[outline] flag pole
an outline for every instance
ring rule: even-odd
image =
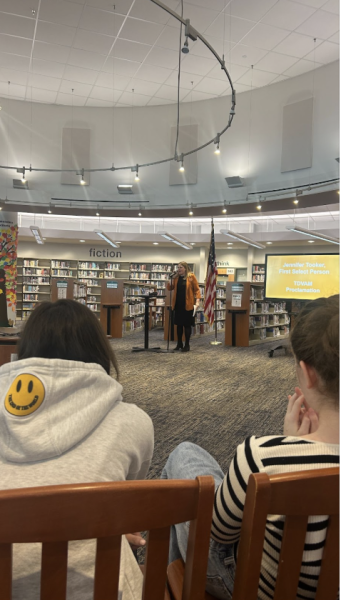
[[[217,317],[216,319],[217,313],[217,307],[216,309],[217,298],[215,298],[215,307],[214,311],[215,325],[215,340],[210,342],[211,345],[221,345],[222,343],[221,341],[217,341]]]

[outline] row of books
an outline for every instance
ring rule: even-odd
[[[33,268],[35,269],[29,268],[25,268],[24,266],[23,271],[23,275],[29,276],[32,275],[48,275],[50,274],[50,270],[47,268]]]
[[[131,320],[127,320],[123,321],[123,333],[125,333],[139,329],[141,329],[144,325],[144,318],[142,317],[138,317]]]

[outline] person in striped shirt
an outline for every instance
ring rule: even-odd
[[[213,457],[197,445],[187,442],[180,444],[170,455],[162,473],[162,478],[194,478],[199,475],[213,475],[216,483],[216,492],[213,513],[206,591],[223,600],[231,599],[232,595],[239,540],[248,479],[251,473],[262,472],[273,474],[336,466],[339,460],[339,295],[321,298],[309,302],[298,315],[291,336],[291,344],[295,358],[298,386],[288,400],[283,435],[251,436],[238,446],[228,471],[225,475]],[[315,595],[326,531],[326,520],[322,517],[311,516],[309,520],[297,593],[297,600],[314,599]],[[272,600],[274,591],[284,522],[283,515],[268,516],[258,592],[258,600]],[[188,534],[188,523],[173,526],[171,537],[170,562],[180,557],[185,560]]]

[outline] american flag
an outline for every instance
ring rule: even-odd
[[[214,230],[214,224],[212,219],[211,240],[208,260],[207,269],[205,289],[204,310],[204,314],[211,325],[213,324],[215,316],[214,310],[215,308],[216,288],[217,278],[217,272],[215,251]]]

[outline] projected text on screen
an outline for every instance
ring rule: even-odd
[[[324,296],[326,297],[339,293],[339,256],[334,254],[327,255],[266,255],[266,284],[265,295],[267,298],[300,299],[302,300],[313,299]]]

